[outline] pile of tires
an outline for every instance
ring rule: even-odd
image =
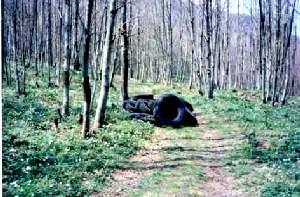
[[[154,99],[153,95],[138,95],[131,98],[131,99],[123,102],[123,108],[131,113],[130,118],[133,119],[143,120],[144,121],[149,122],[158,126],[171,126],[176,128],[182,126],[194,126],[198,125],[197,119],[193,113],[193,108],[191,104],[173,94],[162,94],[158,99]]]

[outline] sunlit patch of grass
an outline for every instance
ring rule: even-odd
[[[141,188],[137,189],[138,190],[131,191],[129,196],[144,196],[142,195],[151,196],[169,196],[179,192],[183,192],[183,190],[185,194],[191,194],[194,192],[194,188],[200,186],[196,184],[200,181],[205,179],[205,175],[203,173],[201,168],[194,163],[190,163],[186,162],[175,168],[171,168],[162,170],[157,170],[152,173],[149,177],[144,178],[141,182]]]

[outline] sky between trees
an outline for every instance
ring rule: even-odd
[[[251,3],[252,2],[254,6],[257,5],[257,6],[259,5],[255,2],[258,0],[239,0],[240,2],[240,13],[242,14],[246,14],[250,15],[250,11]],[[295,23],[297,26],[297,35],[300,36],[300,22],[299,18],[300,12],[300,5],[299,0],[296,3],[296,9],[297,11],[295,15]],[[230,12],[234,14],[237,14],[238,12],[238,0],[233,0],[235,1],[231,1],[231,5],[232,4]],[[222,4],[225,5],[226,1],[224,0],[222,0]],[[198,1],[200,0],[196,0]]]

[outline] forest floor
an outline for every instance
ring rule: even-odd
[[[93,196],[191,196],[218,197],[248,197],[261,196],[265,197],[282,196],[297,197],[300,193],[300,183],[298,174],[300,173],[300,157],[299,153],[300,141],[299,119],[300,111],[299,98],[293,99],[288,106],[275,108],[260,103],[258,92],[239,91],[235,93],[229,92],[216,92],[216,98],[212,101],[199,97],[196,93],[187,91],[179,87],[175,89],[152,86],[152,93],[159,95],[164,92],[173,92],[183,96],[188,101],[192,103],[196,111],[199,126],[176,129],[170,128],[156,128],[152,137],[145,147],[123,164],[121,169],[114,170],[105,190],[99,193],[93,193]]]
[[[80,135],[80,126],[77,121],[82,108],[81,80],[81,73],[74,73],[70,92],[71,114],[59,122],[59,129],[54,129],[53,120],[58,117],[57,110],[62,104],[62,87],[48,88],[42,79],[38,79],[41,87],[37,88],[33,79],[28,85],[26,95],[16,96],[12,87],[3,87],[3,159],[3,196],[86,196],[190,196],[233,197],[237,196],[288,197],[300,196],[300,97],[290,97],[287,105],[274,107],[262,104],[259,99],[259,91],[215,91],[214,100],[199,96],[196,90],[188,90],[184,85],[176,84],[172,88],[150,82],[130,81],[130,95],[141,93],[151,93],[157,96],[167,92],[176,94],[193,104],[200,126],[174,129],[169,127],[161,128],[139,121],[133,121],[128,118],[129,114],[118,106],[120,92],[118,88],[111,88],[106,117],[106,125],[90,138],[82,139]],[[96,105],[94,103],[91,115],[92,119]]]
[[[209,115],[210,119],[206,119],[200,114],[205,113],[196,110],[199,126],[194,128],[184,128],[180,129],[164,128],[157,128],[154,133],[151,141],[144,148],[131,158],[129,164],[120,169],[114,171],[110,180],[109,180],[111,187],[107,188],[104,192],[94,194],[93,196],[185,196],[223,197],[258,196],[257,190],[252,190],[256,193],[251,193],[243,191],[240,187],[240,180],[232,175],[228,170],[224,163],[225,157],[228,157],[230,151],[234,150],[235,146],[243,140],[238,127],[226,123],[226,118],[217,116],[212,114]],[[211,121],[229,128],[233,131],[228,133],[210,127],[208,123]]]

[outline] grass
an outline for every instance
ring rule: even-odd
[[[53,120],[56,116],[56,109],[61,106],[62,88],[48,89],[41,79],[38,79],[41,87],[37,90],[33,79],[28,85],[28,95],[16,97],[14,91],[4,86],[3,93],[3,187],[5,196],[44,195],[59,195],[66,196],[87,195],[97,191],[101,191],[105,184],[105,180],[111,175],[112,170],[120,167],[128,157],[139,149],[148,138],[149,140],[154,129],[151,125],[141,122],[128,120],[128,114],[115,105],[120,97],[118,90],[111,89],[105,128],[101,129],[96,135],[88,139],[81,139],[80,134],[80,127],[77,122],[77,116],[81,112],[82,98],[80,79],[80,74],[73,74],[71,90],[71,115],[60,123],[61,131],[57,133],[53,128]],[[173,92],[191,102],[195,108],[200,111],[200,117],[206,118],[208,128],[216,129],[227,134],[241,134],[244,138],[231,153],[230,158],[224,161],[234,176],[241,178],[241,187],[248,191],[253,187],[259,189],[261,196],[300,196],[300,98],[290,98],[290,104],[273,108],[260,102],[258,93],[249,91],[240,94],[229,91],[216,91],[214,101],[199,96],[195,90],[189,91],[186,87],[176,84],[172,87],[167,87],[149,82],[130,81],[130,89],[132,93],[144,92],[153,93],[157,95],[167,92]],[[145,193],[157,197],[162,191],[174,191],[181,187],[193,188],[192,182],[186,178],[197,177],[201,179],[205,177],[200,168],[190,163],[177,168],[154,172],[151,176],[143,179],[141,189],[132,192],[132,196],[139,196]],[[197,147],[197,138],[201,137],[201,133],[195,132],[194,128],[182,128],[178,129],[164,128],[165,132],[174,132],[175,139],[182,139],[175,142],[174,146],[165,147],[162,151],[172,159],[181,158],[168,153],[172,152],[184,153],[186,144],[191,143],[191,150]]]
[[[268,105],[265,105],[260,102],[256,92],[249,92],[245,93],[241,96],[229,91],[225,92],[217,92],[215,100],[211,101],[205,99],[199,102],[195,102],[195,106],[207,112],[203,115],[208,119],[212,119],[207,124],[211,124],[211,128],[215,128],[226,133],[241,133],[245,139],[241,141],[232,154],[230,159],[225,161],[230,168],[230,170],[235,176],[245,178],[244,181],[248,179],[249,184],[244,182],[244,185],[254,186],[260,189],[261,196],[300,196],[300,183],[299,179],[300,163],[300,98],[290,98],[290,104],[283,106],[279,106],[274,108]]]
[[[140,187],[137,189],[130,192],[128,196],[169,196],[173,194],[181,191],[185,191],[190,194],[199,190],[197,183],[206,178],[201,169],[202,168],[192,163],[187,163],[175,168],[169,168],[162,170],[156,170],[149,176],[145,178],[140,181]]]
[[[80,84],[75,82],[80,81],[80,74],[74,73],[73,78],[74,82],[72,83],[70,92],[71,108],[71,113],[69,117],[62,120],[59,125],[60,131],[57,133],[53,127],[53,120],[57,116],[56,112],[57,108],[61,106],[62,98],[61,100],[62,88],[54,88],[48,89],[44,83],[39,79],[41,87],[38,89],[34,87],[34,81],[30,81],[27,88],[27,95],[16,97],[14,91],[10,88],[4,87],[3,92],[3,191],[5,196],[26,196],[30,195],[47,196],[51,195],[72,196],[78,196],[87,195],[93,192],[102,190],[106,180],[114,169],[121,167],[124,160],[127,160],[128,156],[136,152],[151,135],[153,131],[153,126],[149,124],[138,121],[129,121],[127,113],[112,103],[118,102],[119,95],[119,91],[112,89],[110,94],[111,98],[107,112],[106,126],[94,136],[88,139],[82,139],[80,136],[80,126],[77,122],[78,115],[81,111],[81,104],[82,96]]]

